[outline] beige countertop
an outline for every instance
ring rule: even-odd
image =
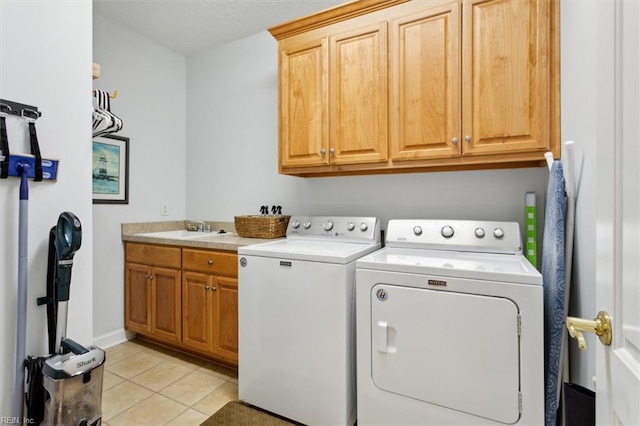
[[[157,244],[208,249],[231,251],[237,251],[238,247],[257,244],[277,240],[275,239],[247,238],[238,236],[235,232],[235,227],[233,222],[225,222],[205,221],[206,224],[210,225],[213,231],[226,230],[225,234],[198,232],[192,232],[193,236],[198,238],[181,238],[149,236],[143,234],[182,230],[186,230],[186,223],[189,221],[168,221],[164,222],[123,223],[121,227],[122,241]]]

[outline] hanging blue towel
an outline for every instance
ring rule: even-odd
[[[544,302],[545,371],[545,426],[556,426],[556,422],[559,399],[559,389],[561,356],[563,341],[563,331],[565,320],[565,212],[566,205],[565,186],[562,163],[554,160],[551,170],[547,193],[542,252],[542,267]]]

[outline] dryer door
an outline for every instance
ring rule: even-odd
[[[477,416],[509,424],[518,421],[520,414],[520,387],[518,307],[511,300],[497,297],[379,284],[372,288],[371,298],[372,326],[372,380],[379,389]]]

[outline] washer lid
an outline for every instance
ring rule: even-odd
[[[354,243],[327,241],[296,239],[289,238],[270,242],[237,248],[239,255],[250,255],[283,259],[302,260],[329,263],[347,264],[366,254],[373,252],[381,247],[381,243]]]
[[[503,282],[537,285],[542,285],[542,276],[523,255],[515,254],[495,254],[413,249],[387,247],[357,260],[357,268],[448,277],[455,277]]]

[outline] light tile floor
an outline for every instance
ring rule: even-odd
[[[228,402],[238,398],[238,384],[236,371],[192,357],[140,340],[132,340],[106,349],[107,358],[103,380],[102,425],[109,426],[167,425],[186,426],[199,425]]]

